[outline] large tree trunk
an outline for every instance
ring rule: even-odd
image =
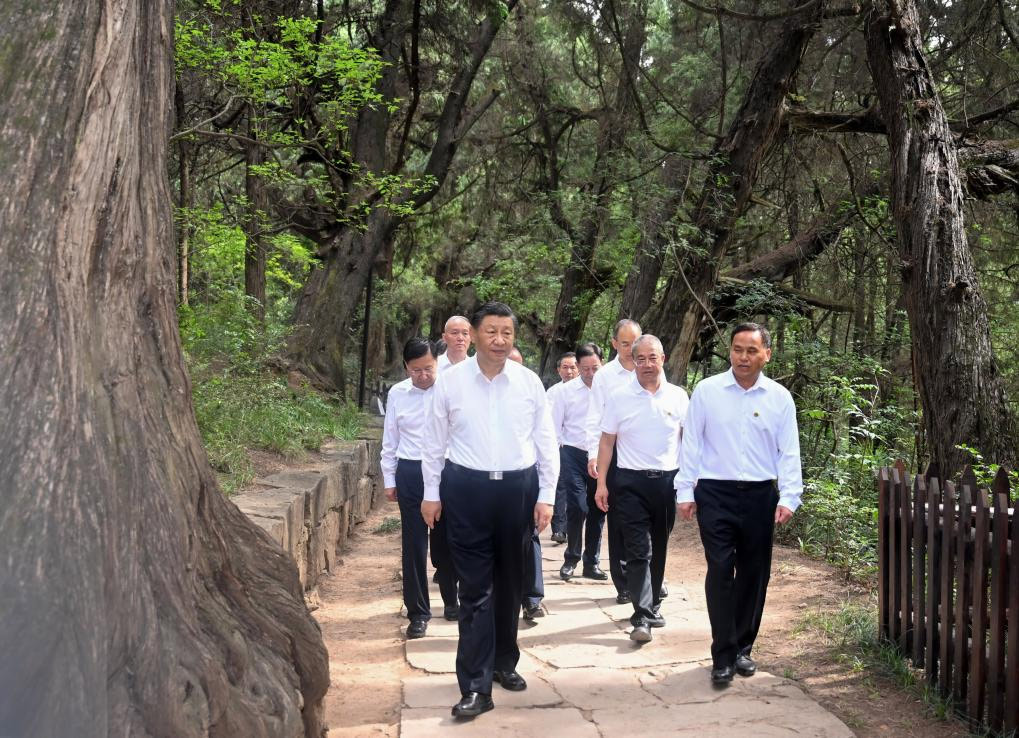
[[[677,260],[677,272],[668,280],[663,297],[651,312],[645,329],[660,336],[669,356],[669,374],[682,384],[709,304],[709,295],[717,280],[737,221],[748,205],[761,163],[779,134],[786,98],[808,43],[816,30],[822,4],[817,4],[812,10],[789,18],[766,55],[757,68],[738,112],[725,136],[713,147],[710,166],[692,220],[694,234],[688,252]]]
[[[0,56],[16,52],[20,63],[0,65],[0,85],[6,99],[0,113],[0,257],[6,266],[0,273],[0,430],[0,560],[0,733],[23,736],[319,736],[323,733],[321,700],[328,684],[327,659],[319,629],[307,612],[293,562],[220,494],[202,448],[191,405],[174,310],[174,242],[165,161],[172,91],[173,3],[93,2],[68,4],[20,3],[0,5]]]
[[[620,176],[620,160],[629,122],[639,102],[635,96],[640,57],[646,40],[647,8],[643,2],[623,2],[618,9],[611,4],[605,6],[605,25],[623,29],[619,42],[620,61],[613,100],[600,115],[595,145],[595,154],[588,179],[581,187],[582,198],[590,200],[577,226],[567,222],[557,175],[557,157],[551,157],[548,176],[551,185],[552,217],[565,231],[570,241],[570,257],[563,275],[551,326],[543,343],[538,375],[550,374],[559,355],[575,348],[584,330],[592,305],[604,288],[595,266],[595,251],[604,234],[610,197]],[[551,134],[547,118],[542,113],[542,127],[550,151],[554,152],[558,143]]]
[[[192,231],[190,220],[194,202],[194,190],[191,180],[191,145],[182,138],[177,146],[178,162],[178,199],[177,206],[180,212],[184,214],[177,232],[177,300],[180,305],[187,305],[189,298],[190,247]],[[184,102],[183,93],[179,82],[175,87],[175,100],[176,128],[181,129],[183,125],[182,113]]]
[[[322,261],[303,288],[295,309],[296,328],[288,347],[288,360],[314,383],[325,389],[343,390],[343,356],[355,314],[372,266],[406,216],[380,207],[375,191],[359,191],[350,196],[355,214],[362,205],[372,211],[360,228],[343,222],[336,237],[322,246]],[[413,211],[430,201],[443,185],[460,143],[498,94],[494,91],[472,108],[469,97],[476,77],[503,22],[519,0],[506,0],[490,5],[487,17],[476,25],[474,36],[468,41],[464,64],[454,75],[435,124],[434,137],[423,172],[435,185],[405,197],[400,204]],[[357,166],[375,174],[401,173],[404,163],[398,155],[395,162],[388,155],[389,134],[394,117],[387,105],[365,106],[351,129],[353,159]],[[401,0],[388,0],[371,43],[386,64],[376,88],[384,100],[396,98],[397,72],[404,67],[402,52],[405,36],[413,27],[412,3]],[[316,212],[322,208],[316,201],[310,208]],[[343,218],[353,220],[351,212],[344,212]],[[413,109],[405,113],[413,117]]]
[[[956,446],[963,443],[977,447],[989,462],[1012,464],[1017,460],[1014,425],[992,349],[986,303],[981,295],[964,228],[963,190],[954,140],[923,50],[917,10],[913,0],[878,3],[868,17],[866,27],[868,57],[888,135],[891,156],[893,216],[896,224],[907,312],[910,321],[917,389],[923,408],[924,424],[932,458],[945,477],[959,470],[967,455]]]

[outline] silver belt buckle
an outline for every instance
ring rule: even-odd
[[[489,474],[489,480],[503,480],[503,473],[500,471],[490,471]]]

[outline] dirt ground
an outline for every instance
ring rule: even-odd
[[[399,736],[401,678],[414,671],[406,664],[400,627],[404,624],[399,576],[399,533],[377,534],[373,532],[388,517],[399,517],[395,504],[382,503],[354,533],[342,555],[343,567],[320,583],[321,607],[315,612],[329,650],[332,685],[326,699],[326,714],[331,737]],[[866,594],[842,584],[830,568],[787,548],[777,548],[763,627],[755,652],[763,670],[797,681],[811,696],[844,721],[858,736],[912,736],[930,738],[970,735],[961,723],[939,720],[929,715],[924,703],[889,682],[839,660],[802,622],[809,612],[835,612],[848,600],[866,599]],[[666,579],[677,589],[684,588],[690,598],[703,603],[703,556],[695,525],[678,522],[671,541]]]

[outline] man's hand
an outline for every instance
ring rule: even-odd
[[[677,512],[681,519],[687,521],[692,520],[696,512],[696,502],[684,502],[682,503],[677,503]]]
[[[395,502],[397,499],[397,487],[388,487],[384,489],[386,499],[390,502]]]
[[[789,521],[793,515],[793,511],[786,507],[780,505],[776,507],[775,522],[778,525],[783,525]]]
[[[533,516],[535,528],[540,533],[548,526],[553,515],[553,505],[539,502],[535,504]]]
[[[441,518],[441,502],[437,501],[428,501],[426,500],[421,502],[421,511],[424,521],[429,529],[433,529],[435,525]]]
[[[608,499],[608,488],[602,483],[600,483],[597,488],[594,498],[596,504],[599,509],[607,513],[609,508]]]
[[[598,479],[597,459],[589,459],[587,469],[588,474],[591,478]]]

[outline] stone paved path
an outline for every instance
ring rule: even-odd
[[[454,734],[461,737],[528,736],[554,735],[558,738],[641,736],[728,736],[736,732],[759,736],[820,736],[832,738],[854,735],[850,729],[806,695],[794,682],[763,672],[723,689],[714,689],[708,681],[710,632],[706,613],[690,605],[685,591],[675,585],[662,607],[668,626],[653,630],[654,641],[640,646],[628,639],[630,605],[616,605],[612,584],[577,578],[565,583],[558,576],[563,547],[551,545],[545,533],[543,547],[547,615],[532,625],[522,619],[519,637],[522,655],[518,670],[528,682],[527,691],[512,693],[494,685],[495,710],[470,721],[453,721],[449,709],[459,698],[454,671],[457,624],[433,618],[426,638],[406,642],[405,654],[414,674],[404,679],[400,737],[419,738]],[[442,601],[434,590],[432,603]]]

